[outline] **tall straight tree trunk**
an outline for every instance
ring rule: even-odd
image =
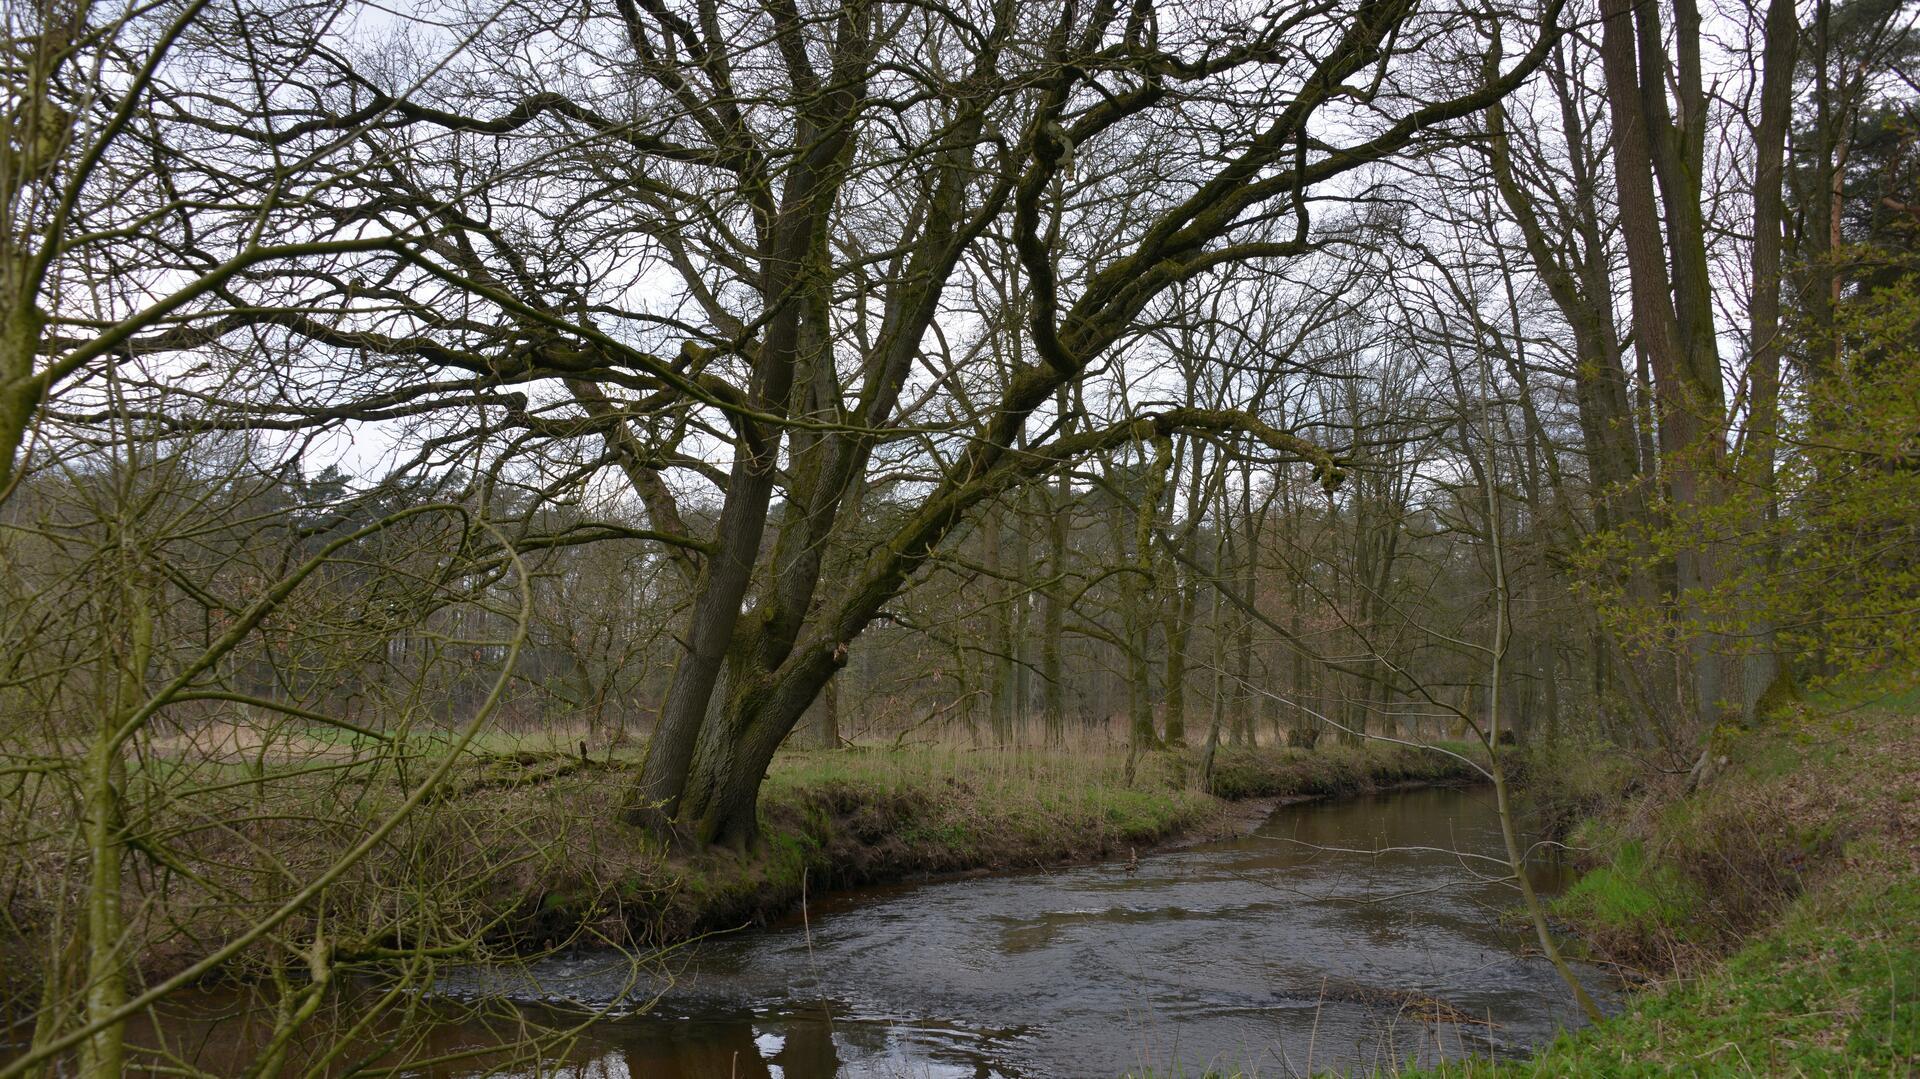
[[[1313,714],[1308,701],[1313,692],[1313,673],[1304,650],[1296,647],[1291,655],[1291,678],[1293,723],[1288,737],[1288,744],[1310,749],[1316,745],[1322,732],[1320,721]],[[1291,582],[1289,631],[1293,640],[1300,641],[1304,630],[1303,616],[1304,592],[1302,583],[1296,576]]]
[[[1065,689],[1061,650],[1064,631],[1065,591],[1068,551],[1068,521],[1072,513],[1071,481],[1063,469],[1056,480],[1048,524],[1048,579],[1042,595],[1044,605],[1041,650],[1043,689],[1043,722],[1048,745],[1062,745],[1065,729]]]
[[[1608,627],[1595,623],[1609,645],[1628,659],[1640,684],[1654,687],[1649,694],[1628,694],[1637,707],[1675,700],[1670,654],[1673,559],[1654,550],[1649,537],[1656,526],[1649,497],[1655,470],[1651,443],[1641,446],[1642,429],[1622,359],[1623,347],[1614,325],[1614,286],[1610,251],[1599,215],[1600,194],[1589,157],[1586,127],[1575,105],[1579,89],[1558,51],[1546,77],[1560,103],[1566,174],[1573,186],[1559,230],[1570,242],[1554,243],[1535,189],[1525,186],[1515,165],[1504,106],[1498,103],[1487,108],[1487,155],[1495,187],[1518,226],[1532,266],[1573,333],[1576,355],[1572,376],[1577,417],[1589,467],[1595,529],[1603,533],[1618,532],[1633,549],[1623,588],[1632,605],[1664,627],[1647,646],[1626,643]],[[1527,371],[1516,357],[1510,357],[1510,374],[1522,388],[1522,407],[1533,416],[1533,396],[1526,392]],[[1595,683],[1595,700],[1605,696],[1606,680]],[[1604,650],[1595,653],[1598,673],[1604,674]],[[1648,728],[1661,721],[1657,714],[1642,715]],[[1541,424],[1530,418],[1528,435],[1535,438]],[[1563,542],[1579,543],[1578,534],[1564,537]],[[1518,325],[1512,336],[1523,339]]]
[[[1602,0],[1602,58],[1609,105],[1614,121],[1613,146],[1622,230],[1626,243],[1636,341],[1651,366],[1664,479],[1677,517],[1702,523],[1723,500],[1725,402],[1716,341],[1703,216],[1701,173],[1706,108],[1701,85],[1699,19],[1692,0],[1675,1],[1678,60],[1671,65],[1664,49],[1659,7],[1626,0]],[[1696,731],[1711,729],[1740,690],[1737,681],[1729,684],[1723,637],[1708,628],[1699,597],[1720,585],[1726,551],[1718,541],[1680,550],[1676,579],[1691,670],[1690,726]],[[1677,119],[1669,114],[1666,94],[1671,84],[1680,107]]]
[[[1220,594],[1216,591],[1212,595],[1209,609],[1211,692],[1209,698],[1209,720],[1199,764],[1197,788],[1211,794],[1213,768],[1220,740],[1228,700],[1240,692],[1237,686],[1229,687],[1223,673],[1226,660],[1227,637]],[[1232,530],[1227,523],[1231,516],[1229,497],[1223,488],[1219,493],[1212,564],[1217,578],[1233,560]]]
[[[1154,536],[1172,462],[1172,447],[1170,438],[1161,435],[1152,439],[1152,457],[1147,466],[1145,489],[1137,508],[1133,542],[1134,566],[1126,578],[1132,582],[1127,601],[1133,612],[1129,642],[1130,675],[1132,679],[1130,743],[1135,751],[1160,748],[1161,742],[1155,729],[1151,635],[1154,620],[1148,604],[1163,600],[1158,594]]]
[[[1186,744],[1185,714],[1186,707],[1187,656],[1194,604],[1192,589],[1176,584],[1168,603],[1169,614],[1164,629],[1166,644],[1163,740],[1167,745],[1182,746]],[[1179,575],[1178,569],[1168,569],[1169,576]]]
[[[1841,93],[1832,72],[1831,0],[1816,0],[1814,14],[1814,142],[1815,174],[1812,181],[1809,220],[1805,223],[1803,255],[1812,280],[1804,294],[1813,327],[1811,347],[1807,351],[1809,373],[1818,380],[1835,371],[1839,353],[1835,324],[1841,282],[1836,259],[1841,237],[1839,226],[1843,207],[1846,141],[1842,134],[1849,109],[1833,107]],[[1770,10],[1768,41],[1773,41]],[[1757,277],[1759,254],[1755,251]],[[1762,107],[1766,108],[1764,89]]]
[[[1239,540],[1233,546],[1232,569],[1235,579],[1229,587],[1238,586],[1243,607],[1232,614],[1235,635],[1233,700],[1235,716],[1244,717],[1248,742],[1258,742],[1253,728],[1254,716],[1259,713],[1269,719],[1279,743],[1279,704],[1272,693],[1257,693],[1254,684],[1254,620],[1248,611],[1257,609],[1258,561],[1265,513],[1255,514],[1252,501],[1253,472],[1251,461],[1243,457],[1239,485],[1238,528]],[[1262,671],[1271,679],[1270,665],[1263,662]]]
[[[1159,748],[1161,744],[1154,718],[1154,682],[1150,648],[1151,623],[1143,607],[1143,602],[1137,588],[1128,601],[1134,613],[1127,619],[1129,628],[1126,651],[1128,676],[1127,691],[1129,726],[1129,744],[1136,752]]]
[[[101,653],[113,666],[102,665],[103,704],[100,725],[85,766],[85,838],[89,868],[85,906],[85,1017],[93,1021],[113,1014],[127,1001],[129,961],[126,948],[122,869],[128,838],[122,811],[128,775],[118,732],[143,703],[155,641],[155,592],[123,532],[119,601],[106,615]],[[116,1021],[81,1043],[78,1074],[87,1079],[119,1079],[125,1068],[125,1025]]]
[[[986,567],[985,594],[986,614],[990,629],[987,640],[993,653],[987,662],[991,674],[989,686],[989,727],[995,744],[1006,745],[1013,741],[1014,639],[1012,601],[1006,578],[1011,572],[1004,559],[1004,514],[997,504],[983,516],[982,531]]]
[[[1032,544],[1026,527],[1024,522],[1014,529],[1013,562],[1017,570],[1019,586],[1012,602],[1009,630],[1010,700],[1009,729],[1010,741],[1021,741],[1029,735],[1031,724],[1032,698],[1032,664],[1030,660],[1030,639],[1032,635],[1031,573],[1032,561]],[[1040,502],[1032,492],[1024,492],[1023,504],[1030,507]]]
[[[1762,500],[1753,531],[1764,539],[1763,563],[1769,576],[1778,569],[1780,553],[1776,531],[1779,509],[1776,479],[1782,346],[1780,317],[1784,212],[1784,158],[1792,101],[1792,82],[1799,32],[1794,0],[1771,0],[1764,32],[1759,120],[1755,129],[1756,155],[1751,297],[1750,424],[1742,464],[1746,490],[1758,492]],[[1751,604],[1744,628],[1758,646],[1747,661],[1742,704],[1749,716],[1763,700],[1790,689],[1792,676],[1778,653],[1777,636],[1769,613]],[[1753,597],[1758,590],[1746,589],[1742,594]]]
[[[1188,659],[1198,582],[1171,551],[1160,552],[1154,560],[1156,567],[1156,589],[1160,598],[1166,649],[1165,674],[1164,739],[1167,745],[1182,746],[1186,744],[1186,691]],[[1174,453],[1172,471],[1185,479],[1185,518],[1171,541],[1190,551],[1191,540],[1205,512],[1201,502],[1205,444],[1196,440]],[[1190,379],[1188,393],[1190,400],[1194,391]]]

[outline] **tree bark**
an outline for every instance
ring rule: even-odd
[[[1626,243],[1636,341],[1651,366],[1664,478],[1677,518],[1700,523],[1723,499],[1720,473],[1724,457],[1725,402],[1715,336],[1702,208],[1700,168],[1706,106],[1700,84],[1698,15],[1690,0],[1675,3],[1678,62],[1672,69],[1664,50],[1658,7],[1625,0],[1603,0],[1601,54],[1613,124],[1613,145],[1622,230]],[[1695,730],[1709,729],[1724,716],[1730,689],[1721,636],[1706,627],[1701,597],[1719,585],[1725,553],[1720,542],[1710,542],[1679,551],[1676,582],[1691,669],[1690,719]],[[1669,116],[1666,94],[1671,80],[1681,109],[1677,122]]]
[[[1042,593],[1044,607],[1041,647],[1043,691],[1043,724],[1048,745],[1062,745],[1065,735],[1065,689],[1062,659],[1062,639],[1065,627],[1065,583],[1068,566],[1068,524],[1073,512],[1071,482],[1064,469],[1055,479],[1048,518],[1048,579]],[[1065,400],[1062,394],[1061,411],[1065,413]]]
[[[1763,538],[1762,562],[1768,577],[1779,568],[1780,542],[1776,534],[1779,511],[1776,472],[1779,433],[1782,344],[1781,310],[1785,150],[1792,103],[1792,80],[1800,32],[1793,0],[1771,0],[1764,29],[1759,120],[1755,128],[1754,228],[1750,309],[1749,426],[1742,461],[1747,490],[1757,492],[1761,502],[1753,532]],[[1743,628],[1758,645],[1747,658],[1742,700],[1743,711],[1750,719],[1757,704],[1790,673],[1780,657],[1772,619],[1751,588],[1746,590],[1748,613]]]
[[[627,822],[660,828],[681,815],[681,797],[694,777],[693,759],[708,723],[722,671],[739,642],[735,639],[744,600],[758,562],[784,436],[781,426],[744,416],[737,418],[733,461],[715,537],[715,550],[698,579],[686,651],[677,666],[639,777],[623,812]],[[796,295],[806,267],[824,257],[823,233],[841,178],[839,166],[853,149],[852,125],[841,121],[857,106],[864,74],[865,27],[849,19],[834,71],[846,83],[801,113],[798,160],[785,183],[779,211],[769,230],[762,261],[759,294],[768,310],[747,396],[758,413],[785,413],[801,358],[804,304]]]

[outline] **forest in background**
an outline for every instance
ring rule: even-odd
[[[762,787],[780,750],[970,745],[1115,755],[1129,784],[1187,746],[1204,789],[1220,747],[1352,748],[1368,740],[1476,745],[1498,775],[1502,745],[1616,756],[1641,775],[1708,783],[1735,742],[1806,691],[1920,667],[1920,23],[1900,0],[1712,5],[1532,0],[1127,3],[457,0],[392,9],[350,0],[27,0],[7,6],[0,221],[0,755],[8,936],[43,952],[7,1003],[35,1016],[30,1052],[2,1074],[75,1050],[82,1074],[117,1074],[125,1019],[175,987],[246,956],[280,984],[289,1033],[312,1012],[333,962],[391,962],[425,939],[458,952],[488,928],[408,906],[443,867],[424,854],[381,863],[403,877],[368,886],[364,867],[446,813],[449,777],[542,736],[558,757],[620,765],[620,797],[595,809],[640,850],[763,849]],[[229,936],[170,940],[165,974],[137,969],[172,904],[237,913]],[[309,850],[309,818],[350,817]]]

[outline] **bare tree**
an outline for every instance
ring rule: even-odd
[[[1552,9],[1519,62],[1488,78],[1473,12],[1382,3],[1337,13],[1280,8],[1230,20],[1199,6],[1179,20],[1106,6],[1055,13],[995,4],[964,14],[864,3],[806,13],[775,6],[701,7],[690,17],[636,6],[503,29],[466,53],[492,73],[483,92],[428,69],[383,73],[342,49],[317,48],[290,78],[312,104],[234,134],[276,155],[297,155],[354,131],[362,202],[331,212],[410,244],[349,274],[303,274],[281,302],[222,323],[222,332],[307,342],[351,365],[334,381],[271,380],[266,396],[223,391],[208,404],[248,424],[314,425],[414,415],[442,453],[463,433],[478,455],[560,453],[617,467],[649,509],[648,533],[672,549],[693,593],[680,657],[629,813],[634,821],[681,821],[696,840],[745,844],[755,836],[754,794],[767,760],[867,626],[977,507],[1096,452],[1186,432],[1244,431],[1273,454],[1314,461],[1328,483],[1338,476],[1330,451],[1238,411],[1176,408],[1069,429],[1046,409],[1090,374],[1163,290],[1236,264],[1282,260],[1312,250],[1315,192],[1504,95],[1544,60],[1555,34]],[[978,401],[968,355],[944,352],[937,318],[968,250],[991,241],[1011,244],[1027,277],[1029,359],[993,397]],[[920,507],[826,589],[821,572],[847,541],[855,500],[912,445],[928,456],[899,477],[921,485]],[[513,42],[530,33],[554,49],[618,51],[620,78],[556,84],[515,57]],[[1397,73],[1443,42],[1476,58],[1441,81]],[[718,502],[711,534],[687,528],[685,493],[704,485]],[[1337,113],[1350,136],[1329,145],[1308,132]],[[646,283],[668,279],[679,291],[643,304]],[[1228,137],[1248,115],[1260,118],[1250,139]]]

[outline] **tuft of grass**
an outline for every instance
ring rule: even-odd
[[[1649,864],[1642,843],[1631,841],[1621,844],[1611,863],[1587,873],[1552,904],[1555,916],[1582,926],[1590,935],[1596,933],[1684,938],[1700,901],[1698,893],[1681,873],[1669,866]]]

